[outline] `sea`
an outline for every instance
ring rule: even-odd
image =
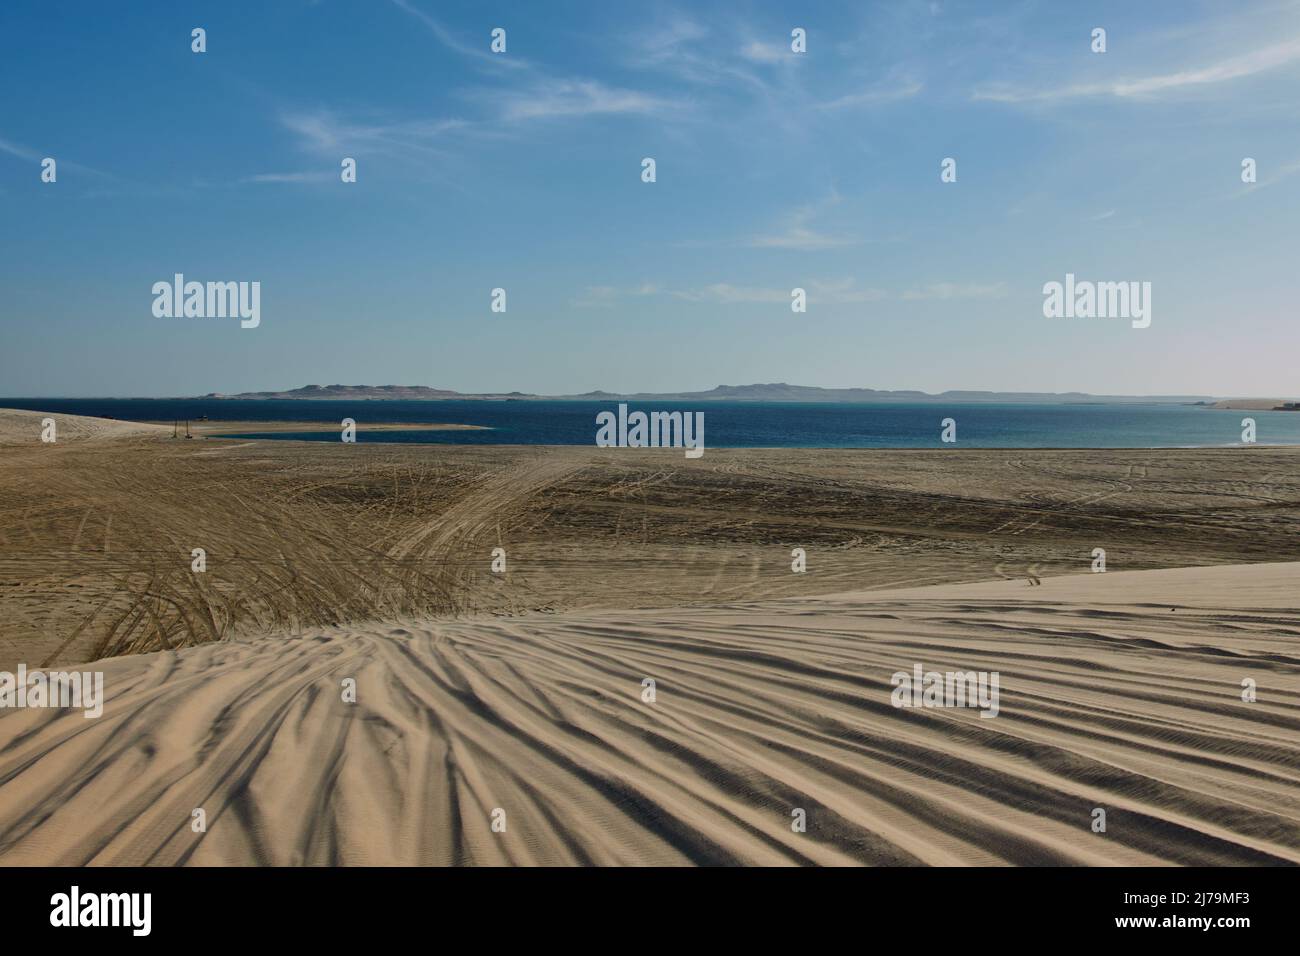
[[[704,412],[704,448],[1132,448],[1223,447],[1243,444],[1243,419],[1254,419],[1258,444],[1300,444],[1300,411],[1247,411],[1172,404],[843,403],[666,401],[627,403],[630,410]],[[357,422],[356,441],[365,443],[594,445],[599,411],[617,412],[618,401],[489,400],[401,401],[379,400],[318,401],[314,400],[0,398],[0,406],[138,421],[295,421],[339,424],[347,417]],[[339,441],[339,432],[259,432],[252,423],[236,437],[313,441]],[[366,430],[366,423],[449,423],[484,426],[480,431]],[[955,421],[955,444],[941,442],[945,418]]]

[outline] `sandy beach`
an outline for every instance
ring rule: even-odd
[[[171,438],[171,430],[58,415],[59,442],[39,442],[41,413],[0,412],[0,669],[81,666],[105,674],[104,714],[35,708],[0,710],[0,864],[1055,864],[1088,865],[1300,863],[1300,564],[1293,564],[1300,449],[919,451],[711,450],[700,460],[630,449],[367,445]],[[1002,699],[993,718],[967,707],[895,707],[892,679],[914,669],[999,674]],[[1092,573],[1095,548],[1106,550],[1107,572]],[[794,548],[806,552],[807,572],[793,573]]]

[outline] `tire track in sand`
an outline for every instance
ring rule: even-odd
[[[557,484],[587,467],[590,462],[571,454],[557,455],[544,450],[540,454],[490,476],[440,514],[404,533],[387,551],[387,558],[408,568],[405,580],[409,587],[411,577],[432,576],[446,593],[468,598],[468,593],[458,590],[465,584],[467,561],[456,559],[484,535],[497,532],[501,524],[527,509],[545,489]],[[489,554],[481,556],[486,567]]]

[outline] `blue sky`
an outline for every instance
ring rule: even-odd
[[[681,390],[770,380],[828,386],[1262,395],[1295,394],[1300,203],[1300,3],[1295,2],[481,3],[404,0],[251,0],[93,4],[6,0],[0,21],[0,395],[185,395],[330,383],[423,384],[469,391]],[[1088,280],[1152,282],[1152,326],[1138,330],[1122,319],[1044,319],[1042,286],[1070,272]],[[261,327],[241,330],[237,320],[154,318],[150,287],[179,271],[194,280],[261,282]],[[790,312],[790,289],[808,290],[808,312]],[[357,159],[358,182],[340,182],[341,158]],[[507,53],[488,51],[493,27],[507,30]],[[58,160],[57,183],[39,181],[44,156]],[[807,53],[789,52],[792,28],[807,30]],[[492,288],[507,289],[507,313],[489,311]],[[1241,183],[1242,158],[1258,161],[1258,183]],[[207,53],[190,52],[192,28],[207,29]],[[957,159],[957,183],[939,182],[944,157]],[[657,182],[641,182],[642,158],[656,159]],[[1107,52],[1091,52],[1093,28],[1107,30]]]

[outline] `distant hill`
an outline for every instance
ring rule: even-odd
[[[1192,404],[1200,402],[1213,402],[1214,398],[1206,396],[1146,396],[1096,395],[1080,392],[1053,393],[973,391],[965,390],[928,393],[917,390],[880,390],[859,387],[839,388],[826,388],[778,383],[731,386],[721,385],[706,391],[667,393],[612,393],[601,391],[557,397],[566,399],[623,400],[648,401],[652,400],[826,402],[990,402],[1049,404],[1125,403],[1149,403]]]
[[[427,386],[410,386],[388,385],[381,386],[359,385],[308,385],[299,388],[281,391],[250,392],[234,394],[210,393],[204,398],[254,400],[342,400],[346,399],[383,400],[406,400],[495,399],[532,397],[519,392],[472,395],[460,393],[452,390],[431,388]]]
[[[663,393],[617,393],[600,390],[574,395],[546,396],[515,391],[506,393],[466,393],[423,386],[311,385],[289,390],[230,394],[212,393],[203,397],[220,399],[395,400],[515,400],[656,401],[880,402],[918,402],[953,403],[987,402],[1053,404],[1113,404],[1117,403],[1212,404],[1217,400],[1213,396],[1189,395],[1126,396],[1122,395],[1095,395],[1079,392],[1054,393],[973,391],[967,390],[947,391],[935,394],[914,390],[878,390],[867,388],[827,388],[771,383],[744,385],[721,385],[706,391]]]

